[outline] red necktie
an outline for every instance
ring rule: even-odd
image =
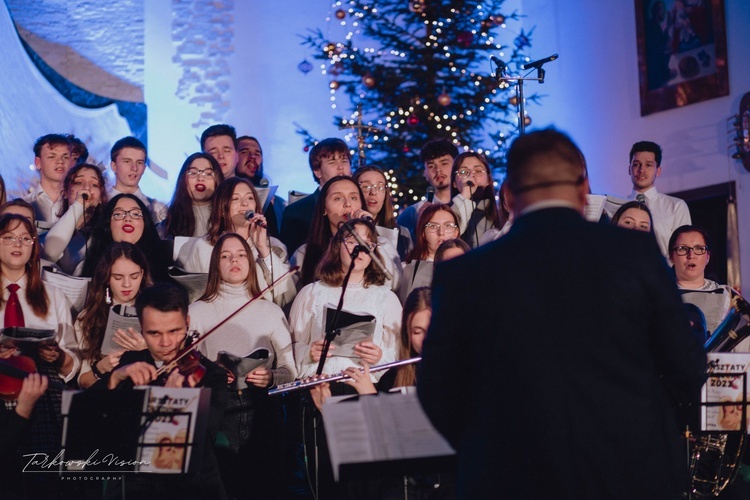
[[[6,306],[4,320],[4,327],[24,327],[25,323],[23,313],[17,292],[20,288],[18,284],[12,283],[7,286],[10,293]]]

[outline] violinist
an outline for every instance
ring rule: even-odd
[[[187,294],[184,289],[175,285],[161,283],[141,290],[136,299],[136,309],[147,349],[140,351],[128,351],[123,354],[118,368],[107,374],[92,387],[96,389],[108,388],[112,390],[131,385],[128,380],[134,385],[162,385],[168,387],[206,387],[211,389],[210,413],[206,443],[214,443],[226,402],[226,391],[227,377],[224,369],[200,356],[200,363],[204,369],[190,373],[177,368],[168,373],[165,380],[157,375],[157,369],[172,361],[185,344],[189,323]],[[163,475],[129,478],[125,485],[129,498],[226,498],[212,446],[206,445],[199,473],[167,477]]]

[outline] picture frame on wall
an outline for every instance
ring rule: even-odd
[[[729,91],[724,0],[635,0],[641,116],[728,95]]]

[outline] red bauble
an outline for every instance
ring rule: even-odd
[[[411,114],[407,119],[407,124],[412,127],[413,127],[417,126],[420,122],[419,118],[414,114]]]
[[[335,15],[338,19],[343,20],[346,16],[346,12],[342,9],[338,9],[335,13]]]
[[[309,153],[310,147],[306,145],[306,146],[303,147],[303,151],[307,153],[308,151]]]
[[[457,37],[457,42],[464,47],[469,47],[473,42],[474,35],[470,32],[466,31],[459,33]]]

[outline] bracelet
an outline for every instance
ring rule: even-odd
[[[91,365],[91,371],[97,380],[101,379],[103,375],[101,371],[97,368],[98,361]]]

